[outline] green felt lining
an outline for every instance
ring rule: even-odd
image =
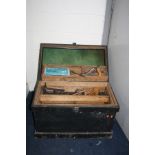
[[[105,65],[104,58],[104,53],[103,49],[74,49],[56,48],[43,48],[43,51],[42,64],[49,64],[66,65],[94,65],[98,66],[101,65]]]

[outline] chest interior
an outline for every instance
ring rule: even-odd
[[[38,74],[38,81],[36,87],[34,101],[33,105],[46,106],[44,105],[51,106],[102,106],[100,107],[109,106],[116,106],[117,103],[110,85],[108,81],[108,69],[106,47],[102,46],[98,46],[88,45],[90,46],[82,45],[58,45],[52,44],[54,45],[43,44],[40,49],[39,65]],[[54,69],[58,70],[61,69],[64,71],[69,71],[69,74],[60,75],[58,74],[51,75],[46,73],[47,69]]]

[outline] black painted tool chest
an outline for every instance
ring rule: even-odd
[[[116,114],[119,110],[119,106],[116,99],[111,87],[109,83],[108,70],[108,59],[107,48],[106,46],[90,45],[62,44],[43,44],[43,42],[40,46],[40,52],[38,64],[38,76],[35,89],[35,93],[32,105],[33,116],[34,120],[35,130],[35,136],[62,137],[70,137],[74,138],[81,137],[88,137],[92,138],[103,137],[112,137],[112,130],[115,117]],[[66,75],[46,75],[46,69],[48,68],[69,69],[70,74]]]

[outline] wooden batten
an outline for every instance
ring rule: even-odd
[[[105,104],[109,102],[109,96],[85,96],[69,95],[40,95],[40,99],[39,99],[42,104],[48,104],[46,103],[50,104],[48,103],[53,104],[57,103],[60,104]]]
[[[62,87],[60,86],[65,87],[106,87],[107,85],[107,83],[105,82],[77,82],[63,81],[47,81],[49,82],[45,81],[43,81],[40,83],[42,87],[43,86],[45,85],[45,82],[47,86],[50,87],[57,87],[59,86]]]

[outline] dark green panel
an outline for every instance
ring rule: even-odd
[[[43,48],[43,64],[49,64],[72,65],[95,65],[100,66],[98,65],[103,65],[105,64],[104,59],[104,51],[101,49],[75,49],[53,48]]]

